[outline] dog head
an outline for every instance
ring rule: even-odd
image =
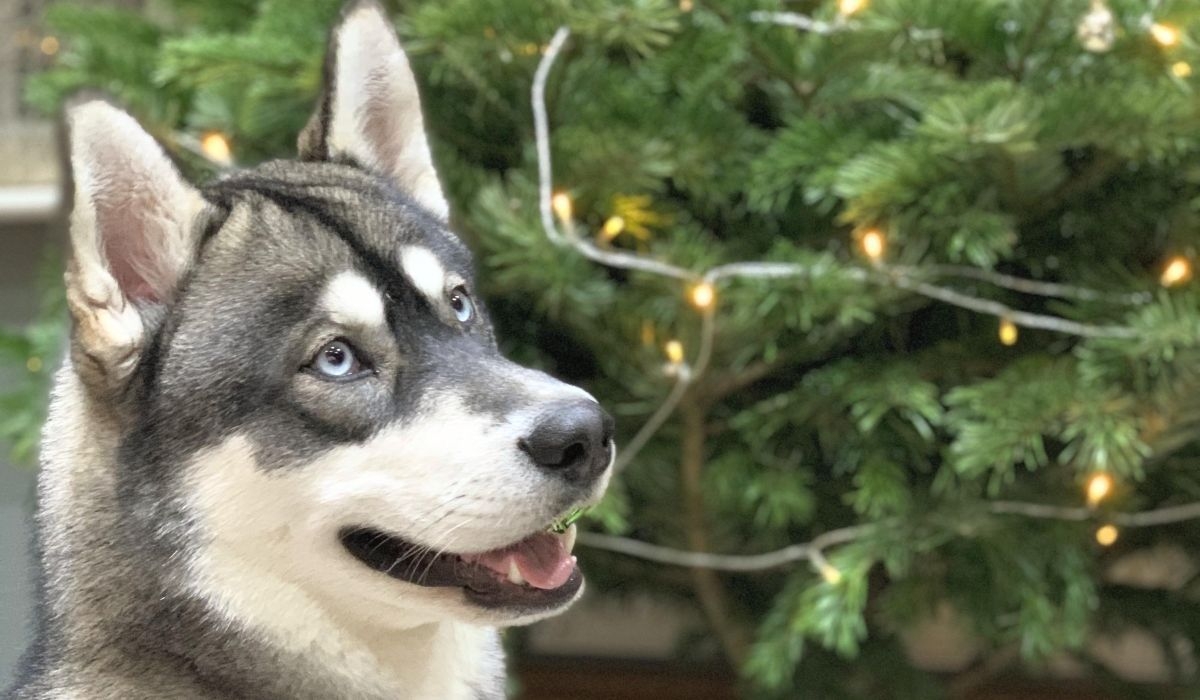
[[[505,360],[497,350],[486,307],[477,296],[470,253],[447,226],[447,206],[432,163],[412,70],[383,12],[372,3],[350,7],[332,35],[323,99],[299,140],[300,160],[270,162],[197,188],[184,181],[156,143],[126,114],[101,101],[70,110],[72,165],[77,186],[67,287],[73,320],[72,369],[120,436],[115,480],[128,542],[144,543],[171,578],[235,618],[277,619],[297,600],[368,625],[401,626],[445,618],[488,624],[519,624],[562,610],[582,591],[582,577],[571,553],[573,534],[546,531],[563,513],[601,497],[613,460],[612,421],[586,392]]]

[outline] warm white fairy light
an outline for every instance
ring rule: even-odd
[[[1108,547],[1115,543],[1119,537],[1119,530],[1115,525],[1109,524],[1105,524],[1096,529],[1095,535],[1095,539],[1101,546]]]
[[[682,343],[678,340],[671,339],[664,345],[664,351],[670,363],[676,365],[682,364],[684,357],[684,349]]]
[[[1111,493],[1114,483],[1111,475],[1103,472],[1098,472],[1089,478],[1086,488],[1086,499],[1089,508],[1095,508]]]
[[[1192,76],[1193,70],[1189,63],[1182,61],[1178,61],[1171,65],[1171,72],[1175,77],[1182,78],[1186,78]]]
[[[230,165],[232,161],[232,154],[230,145],[227,137],[216,131],[205,134],[202,138],[200,144],[201,149],[205,156],[210,160],[221,165]]]
[[[564,192],[555,193],[551,201],[553,212],[560,222],[565,224],[570,222],[573,217],[573,203],[569,195]]]
[[[886,239],[880,230],[872,228],[862,232],[859,243],[864,254],[873,262],[879,262],[882,258],[886,249]]]
[[[841,582],[843,577],[841,572],[835,567],[827,563],[823,563],[818,567],[820,575],[828,585],[836,585]]]
[[[839,0],[838,5],[838,13],[844,17],[848,17],[859,12],[865,8],[867,4],[867,0]]]
[[[604,223],[602,227],[603,238],[610,241],[616,237],[625,230],[626,223],[624,217],[615,215],[608,218]]]
[[[692,287],[689,295],[691,303],[697,308],[703,310],[710,308],[713,304],[715,300],[715,289],[711,283],[706,282],[702,282]]]
[[[1017,325],[1010,318],[1002,318],[999,325],[998,335],[1001,343],[1006,346],[1013,346],[1018,342],[1019,332]]]
[[[1184,256],[1178,255],[1171,258],[1161,273],[1160,280],[1161,285],[1165,287],[1172,287],[1183,283],[1191,279],[1193,271],[1191,262]]]
[[[51,56],[55,55],[59,51],[60,43],[58,39],[54,36],[44,36],[39,44],[39,49],[44,55]]]
[[[1179,43],[1181,35],[1179,30],[1173,26],[1166,24],[1157,22],[1150,25],[1149,32],[1152,38],[1160,45],[1166,48],[1172,47]]]

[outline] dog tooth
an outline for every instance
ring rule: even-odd
[[[564,547],[567,553],[572,553],[577,537],[577,527],[573,522],[562,535]]]
[[[511,583],[518,585],[524,585],[525,581],[519,570],[514,560],[510,560],[508,579]]]

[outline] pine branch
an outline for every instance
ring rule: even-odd
[[[808,276],[812,270],[807,265],[758,261],[732,263],[716,266],[702,273],[696,273],[679,266],[640,254],[602,249],[580,236],[569,218],[563,221],[566,232],[560,231],[555,221],[550,135],[545,98],[545,83],[571,32],[565,25],[556,31],[536,69],[531,94],[539,175],[539,205],[541,222],[547,236],[553,243],[570,246],[586,258],[614,268],[639,271],[680,280],[702,280],[712,283],[725,278],[779,278]],[[867,270],[854,271],[849,275],[878,284],[885,284],[965,309],[1006,319],[1017,325],[1091,338],[1131,338],[1137,336],[1134,329],[1117,326],[1096,326],[1049,315],[1017,310],[995,301],[980,298],[911,278],[904,268],[894,268],[889,276],[871,276]],[[1005,276],[1007,284],[1016,284],[1017,278]],[[1035,288],[1043,282],[1029,281],[1028,288]]]

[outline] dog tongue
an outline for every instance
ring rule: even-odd
[[[509,575],[510,563],[514,563],[527,584],[537,589],[556,589],[568,581],[575,567],[575,558],[566,549],[559,537],[547,532],[539,533],[506,548],[462,557],[464,560],[481,564],[505,577]]]

